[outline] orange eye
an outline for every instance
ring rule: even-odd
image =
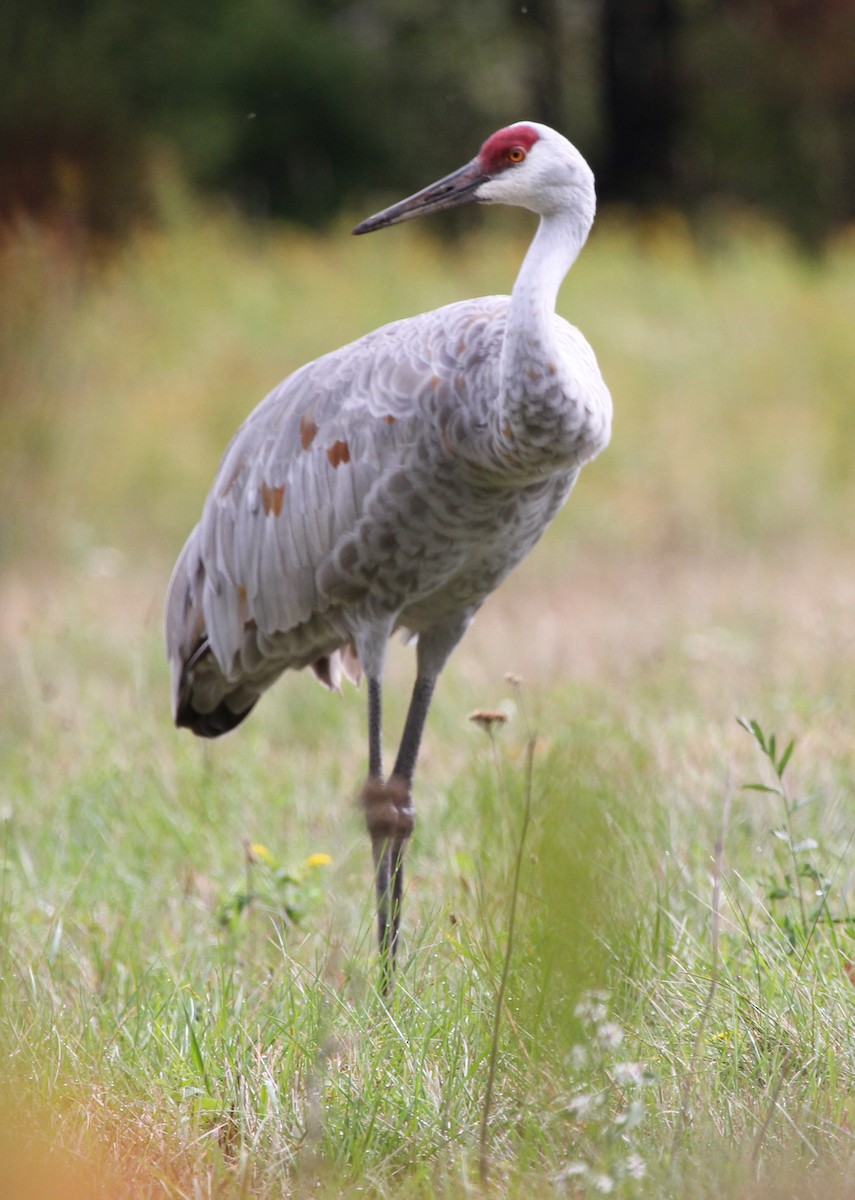
[[[508,150],[507,154],[507,158],[511,163],[518,164],[524,160],[526,156],[526,152],[522,147],[516,146]]]

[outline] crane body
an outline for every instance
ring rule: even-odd
[[[238,725],[283,670],[311,667],[322,683],[337,689],[343,676],[368,680],[369,774],[361,793],[374,852],[384,987],[390,988],[400,913],[404,847],[413,827],[412,776],[435,680],[483,601],[530,550],[567,498],[582,466],[604,448],[610,436],[611,400],[587,340],[553,311],[558,288],[587,236],[594,213],[593,178],[580,154],[555,131],[526,121],[497,132],[468,166],[357,227],[361,233],[471,199],[533,206],[542,218],[511,295],[468,300],[389,324],[297,370],[267,396],[239,429],[226,453],[202,513],[175,566],[167,600],[166,637],[173,668],[174,720],[203,737],[217,736]],[[388,639],[397,628],[417,637],[417,679],[392,775],[383,772],[381,741],[382,675]]]

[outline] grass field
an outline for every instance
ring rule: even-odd
[[[117,256],[85,263],[63,238],[26,228],[3,250],[0,326],[0,665],[0,1056],[0,1196],[15,1200],[463,1194],[733,1198],[853,1197],[855,1025],[855,742],[855,571],[853,567],[855,242],[843,240],[821,261],[803,261],[769,229],[742,221],[695,243],[679,220],[603,220],[562,293],[561,309],[593,342],[616,402],[614,445],[585,471],[570,504],[528,562],[488,604],[442,678],[417,781],[419,824],[411,847],[400,985],[388,1015],[377,993],[369,846],[354,799],[364,772],[364,695],[332,696],[296,675],[281,682],[239,733],[209,745],[172,730],[159,624],[171,562],[197,514],[225,443],[243,415],[288,370],[384,321],[468,295],[509,290],[528,230],[494,212],[480,232],[450,247],[411,227],[356,241],[345,224],[322,238],[253,227],[177,203],[166,232],[142,231]],[[413,653],[396,647],[389,672],[389,740],[406,700]],[[510,718],[491,738],[466,718],[472,709],[503,707]],[[496,1042],[495,1088],[487,1106],[488,1064]]]

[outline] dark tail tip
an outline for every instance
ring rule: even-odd
[[[215,738],[230,731],[242,723],[252,710],[255,702],[241,712],[235,712],[223,701],[211,712],[202,713],[195,710],[188,701],[180,706],[176,715],[175,722],[178,727],[189,729],[198,736],[208,738]]]

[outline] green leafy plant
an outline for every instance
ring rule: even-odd
[[[243,883],[234,889],[216,908],[217,922],[224,928],[234,930],[241,915],[251,906],[262,908],[281,920],[285,927],[300,925],[309,910],[316,905],[322,894],[320,872],[332,861],[329,855],[322,853],[310,855],[301,866],[296,868],[279,862],[264,844],[244,841],[245,873]]]
[[[738,722],[752,737],[771,768],[774,780],[771,784],[758,781],[744,784],[743,790],[770,794],[778,797],[780,802],[780,822],[772,829],[772,835],[782,848],[777,873],[767,880],[766,899],[778,906],[778,924],[791,950],[806,952],[820,923],[832,926],[841,923],[851,923],[853,918],[846,915],[834,916],[828,903],[834,875],[821,868],[821,853],[818,841],[812,836],[799,836],[796,823],[799,814],[816,800],[814,795],[800,797],[794,794],[784,776],[795,749],[795,739],[790,739],[781,750],[775,732],[766,733],[756,720],[739,717]]]

